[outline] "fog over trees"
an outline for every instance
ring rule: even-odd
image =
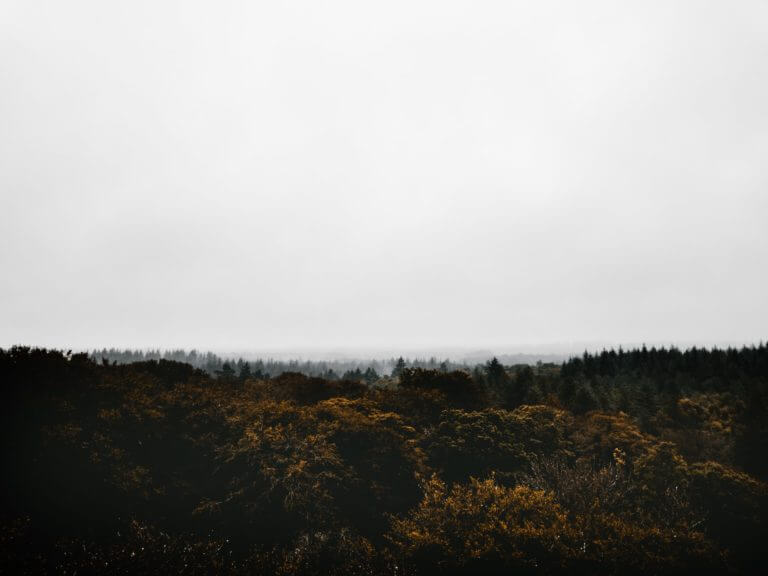
[[[768,500],[768,1],[434,0],[248,2],[244,0],[1,0],[0,10],[0,574],[132,574],[316,576],[765,574]]]
[[[373,375],[397,375],[405,366],[439,370],[444,372],[459,369],[469,370],[478,363],[477,358],[487,359],[482,353],[474,352],[458,355],[464,360],[455,360],[448,357],[437,357],[401,356],[387,358],[380,351],[377,358],[357,358],[331,353],[320,354],[329,359],[319,360],[290,358],[290,353],[284,352],[280,355],[289,358],[283,359],[253,353],[242,355],[231,353],[221,355],[211,352],[187,351],[182,349],[170,350],[153,349],[143,350],[103,348],[90,351],[89,356],[95,361],[107,361],[119,364],[163,359],[182,362],[204,370],[212,375],[219,374],[227,363],[227,369],[239,374],[243,371],[259,377],[274,377],[286,372],[298,372],[308,376],[319,376],[330,379],[343,378],[347,375],[357,377],[362,373],[368,373],[370,381]],[[561,361],[568,357],[563,354],[504,354],[499,357],[509,364],[519,364]]]

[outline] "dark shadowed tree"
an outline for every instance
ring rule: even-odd
[[[402,356],[398,358],[398,359],[391,373],[392,377],[397,377],[398,379],[406,368],[406,362]]]

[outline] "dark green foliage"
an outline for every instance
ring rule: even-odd
[[[484,400],[484,388],[468,374],[462,371],[444,372],[419,368],[404,368],[400,375],[400,387],[407,390],[424,390],[428,389],[437,390],[444,394],[451,403],[467,406],[476,405]]]
[[[392,377],[399,378],[402,374],[406,367],[406,363],[403,357],[399,357],[392,371]]]
[[[216,375],[221,379],[226,381],[234,379],[235,375],[235,371],[229,362],[224,362],[222,366],[221,370],[216,371]]]
[[[286,372],[269,382],[265,388],[272,399],[289,399],[300,404],[313,404],[326,399],[337,397],[344,397],[351,398],[360,397],[366,390],[365,385],[358,381],[346,379],[342,380],[332,379],[328,380],[314,377],[308,377],[300,373]]]

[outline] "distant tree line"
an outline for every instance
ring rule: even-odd
[[[97,362],[107,361],[111,363],[124,364],[154,360],[167,360],[185,363],[202,370],[213,376],[222,376],[226,378],[239,378],[270,379],[287,372],[299,373],[312,377],[319,377],[329,380],[347,379],[372,383],[385,376],[397,376],[404,367],[432,369],[444,372],[461,369],[470,369],[467,364],[446,359],[428,358],[393,358],[381,360],[280,360],[269,358],[265,359],[249,360],[239,357],[235,358],[223,357],[212,352],[202,352],[195,350],[173,349],[169,350],[155,349],[144,350],[104,348],[95,349],[88,353],[89,357]]]

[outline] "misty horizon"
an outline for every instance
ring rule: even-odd
[[[575,342],[520,346],[476,347],[432,347],[414,348],[392,347],[347,347],[269,348],[265,349],[161,346],[91,346],[85,347],[49,346],[50,349],[69,350],[75,353],[93,354],[97,358],[101,350],[159,353],[162,357],[175,352],[204,354],[212,353],[225,360],[296,362],[352,362],[361,363],[392,360],[401,357],[407,360],[443,360],[470,365],[486,363],[494,357],[507,364],[546,362],[559,363],[586,353],[595,354],[605,351],[631,350],[644,348],[688,350],[694,348],[712,350],[738,349],[763,346],[764,340],[753,342],[722,341],[716,342]],[[38,346],[34,344],[14,343],[3,346],[7,348],[13,346]]]

